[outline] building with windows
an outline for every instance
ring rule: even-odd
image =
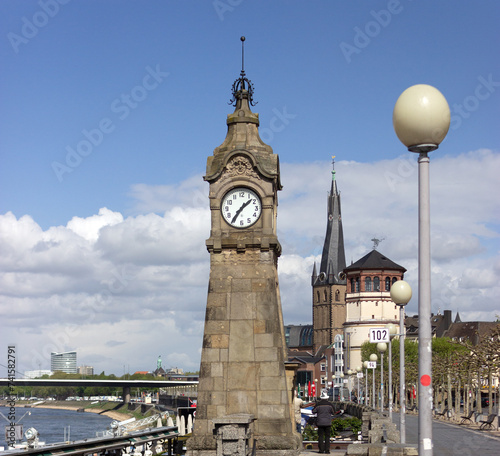
[[[83,365],[78,367],[78,374],[86,376],[86,375],[90,376],[94,375],[94,368],[91,366],[90,366]]]
[[[77,368],[77,351],[70,351],[61,353],[53,352],[51,354],[51,370],[54,372],[58,371],[66,373],[74,374],[78,373]]]
[[[346,286],[346,279],[343,271],[346,265],[341,210],[340,196],[335,178],[335,170],[333,167],[331,187],[327,200],[327,225],[319,272],[316,263],[314,265],[311,280],[313,291],[313,339],[314,351],[318,351],[323,346],[332,346],[336,335],[343,334],[343,324],[345,320],[346,304],[345,300]]]
[[[34,379],[41,378],[46,375],[50,377],[53,373],[52,371],[39,369],[40,370],[36,370],[26,371],[25,370],[24,377],[30,379]]]
[[[399,325],[399,310],[396,304],[391,300],[390,293],[391,285],[398,280],[403,280],[406,269],[374,249],[359,260],[344,269],[347,281],[346,308],[346,319],[344,325],[344,345],[345,349],[344,362],[344,370],[353,370],[362,365],[361,354],[361,345],[369,340],[369,329],[374,328],[382,328],[390,323]]]

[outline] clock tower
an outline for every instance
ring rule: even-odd
[[[198,391],[197,413],[192,436],[188,441],[188,456],[216,455],[216,440],[214,436],[214,422],[237,420],[244,415],[250,417],[249,432],[259,455],[298,455],[300,439],[292,424],[293,419],[285,369],[286,351],[277,269],[281,246],[277,238],[277,193],[281,188],[278,156],[261,139],[258,132],[259,118],[250,108],[253,104],[253,86],[242,69],[240,76],[235,82],[232,88],[234,112],[227,117],[228,132],[225,140],[208,158],[205,179],[209,184],[209,196],[211,215],[211,230],[206,246],[210,255],[210,272]]]

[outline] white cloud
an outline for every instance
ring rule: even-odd
[[[127,217],[102,207],[97,214],[87,218],[74,217],[64,226],[52,227],[44,231],[28,214],[18,219],[10,212],[0,216],[0,315],[2,319],[2,342],[15,342],[19,345],[20,369],[49,368],[50,350],[78,349],[79,363],[94,365],[97,372],[117,373],[154,368],[157,356],[161,354],[164,366],[198,370],[209,270],[209,256],[204,245],[209,235],[208,185],[198,175],[174,186],[135,185],[132,189],[132,211]],[[500,155],[484,149],[455,157],[431,155],[432,263],[432,311],[448,309],[459,311],[463,320],[472,319],[492,320],[499,313],[498,300],[500,293],[499,191]],[[413,287],[414,297],[407,310],[410,315],[417,312],[417,168],[412,155],[374,163],[336,162],[338,187],[342,195],[342,212],[347,262],[355,261],[372,249],[372,238],[383,239],[378,250],[407,269],[406,278]],[[279,193],[278,233],[284,252],[278,264],[284,318],[286,323],[308,323],[312,319],[310,278],[314,261],[320,261],[326,225],[326,202],[331,180],[330,163],[285,164],[282,168],[283,191]]]
[[[105,208],[101,208],[98,214],[87,218],[74,217],[67,223],[67,228],[71,230],[83,238],[90,241],[96,241],[98,238],[100,229],[106,226],[112,226],[122,222],[124,217],[119,213],[113,212]]]

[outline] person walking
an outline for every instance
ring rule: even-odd
[[[318,440],[319,453],[330,454],[330,439],[332,418],[335,413],[333,406],[328,400],[328,395],[326,392],[322,392],[319,402],[313,407],[312,413],[317,414]]]

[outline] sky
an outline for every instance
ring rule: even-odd
[[[498,57],[500,5],[499,1],[377,0],[370,1],[166,0],[1,0],[0,5],[0,281],[0,376],[6,376],[7,344],[15,344],[18,376],[30,369],[50,369],[50,351],[78,350],[78,365],[93,365],[97,373],[117,374],[154,369],[159,355],[164,368],[199,369],[210,259],[205,244],[210,228],[208,185],[203,179],[207,158],[226,136],[232,84],[241,71],[241,36],[245,36],[245,72],[254,85],[262,139],[280,156],[282,189],[279,194],[278,236],[284,250],[277,266],[285,324],[311,324],[312,315],[310,278],[314,262],[320,260],[327,220],[326,205],[334,155],[337,183],[340,191],[347,263],[358,260],[373,248],[373,239],[381,240],[378,250],[408,270],[405,277],[415,292],[406,313],[417,314],[417,158],[400,143],[392,127],[392,112],[399,95],[413,84],[429,84],[441,90],[451,110],[450,131],[438,149],[430,154],[431,198],[432,312],[458,311],[462,320],[494,320],[500,313],[500,146],[500,66]]]

